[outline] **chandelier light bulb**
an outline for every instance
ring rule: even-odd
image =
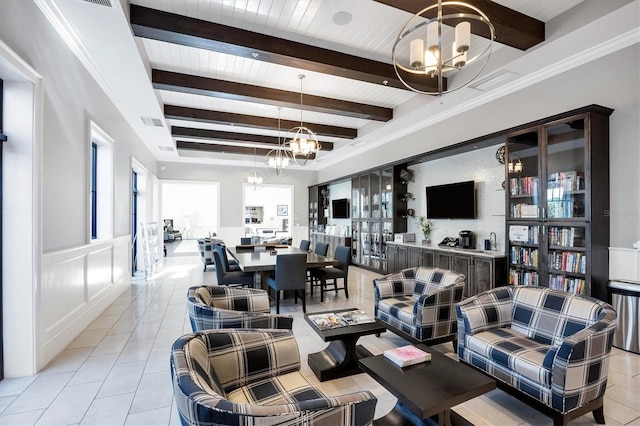
[[[410,46],[410,66],[416,69],[422,67],[424,64],[424,54],[423,56],[424,48],[424,44],[423,40],[418,38],[411,41]]]

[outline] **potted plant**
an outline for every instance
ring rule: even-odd
[[[421,231],[423,235],[423,243],[428,242],[426,243],[430,242],[430,235],[432,231],[433,226],[432,221],[427,219],[423,216],[418,216],[416,219],[420,227]]]

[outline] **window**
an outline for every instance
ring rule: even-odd
[[[113,159],[113,140],[99,127],[94,123],[90,122],[89,169],[88,183],[89,195],[89,232],[91,242],[112,238],[114,226],[113,221],[114,215],[113,208],[114,204]]]
[[[92,240],[97,238],[97,176],[98,172],[97,167],[97,154],[98,150],[96,142],[92,142],[91,145],[91,238]]]

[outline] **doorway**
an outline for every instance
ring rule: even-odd
[[[137,180],[138,176],[134,169],[132,170],[132,242],[132,276],[135,275],[137,262],[138,251],[137,247],[138,231],[138,197]]]
[[[0,380],[4,379],[3,340],[3,325],[2,302],[2,240],[3,242],[2,233],[2,187],[3,183],[2,164],[3,163],[2,156],[3,147],[4,143],[7,139],[3,132],[3,80],[0,79]]]
[[[244,225],[244,237],[253,237],[257,240],[270,240],[288,239],[293,237],[293,231],[290,226],[292,222],[294,209],[293,200],[294,187],[290,185],[262,185],[257,190],[253,185],[245,184],[244,189],[243,223]]]

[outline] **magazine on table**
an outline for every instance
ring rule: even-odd
[[[375,319],[370,316],[365,312],[361,310],[352,310],[350,311],[335,313],[330,313],[310,315],[307,317],[321,330],[325,330],[359,324],[375,322]]]
[[[384,351],[384,357],[388,359],[400,367],[404,367],[424,362],[431,360],[431,354],[420,349],[412,345],[407,345],[400,347]]]

